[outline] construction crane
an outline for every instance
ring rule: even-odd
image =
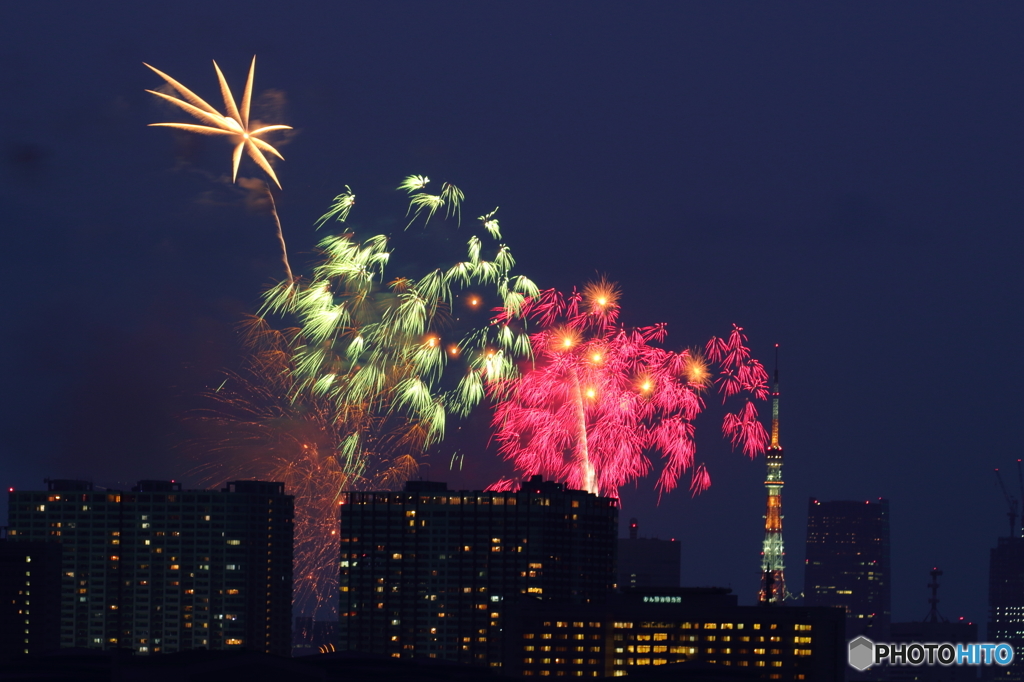
[[[1018,480],[1020,485],[1021,499],[1024,502],[1024,473],[1022,473],[1022,460],[1018,458],[1017,463]],[[1018,537],[1024,537],[1024,513],[1020,515],[1021,527]]]
[[[999,469],[995,468],[995,473],[1000,487],[1007,503],[1008,510],[1007,515],[1009,519],[1010,531],[1010,537],[1015,537],[1017,528],[1016,524],[1017,512],[1017,500],[1009,495],[1001,476]]]

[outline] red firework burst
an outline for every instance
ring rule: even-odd
[[[551,289],[523,305],[523,319],[539,323],[543,330],[530,336],[535,359],[533,369],[496,385],[491,393],[496,403],[493,422],[501,453],[526,476],[540,474],[590,492],[617,497],[619,487],[652,471],[649,453],[659,452],[664,462],[656,485],[661,493],[673,490],[684,473],[692,469],[691,491],[696,494],[708,488],[711,479],[704,464],[694,467],[694,420],[705,407],[701,395],[712,379],[707,360],[692,351],[672,352],[652,344],[662,341],[667,333],[663,324],[630,329],[617,324],[619,288],[603,279],[567,296]],[[741,328],[735,327],[727,339],[712,338],[707,345],[706,356],[721,368],[716,383],[724,401],[738,396],[747,398],[739,410],[726,415],[723,430],[732,443],[750,457],[764,451],[768,438],[751,400],[767,397],[767,375],[760,363],[751,357]],[[500,313],[495,324],[514,324],[512,314]]]

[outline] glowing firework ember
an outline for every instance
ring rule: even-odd
[[[536,360],[535,369],[495,384],[491,390],[496,402],[493,422],[501,453],[526,475],[541,474],[593,493],[617,496],[619,487],[650,472],[652,465],[646,453],[658,451],[665,461],[656,485],[662,493],[673,490],[682,474],[692,469],[691,492],[698,493],[710,486],[710,477],[704,464],[694,467],[694,420],[705,406],[700,395],[711,381],[707,361],[688,349],[678,354],[652,345],[666,337],[664,324],[626,330],[617,324],[619,289],[603,279],[567,296],[549,289],[514,311],[540,324],[543,329],[530,337]],[[727,340],[712,338],[707,347],[708,358],[722,366],[718,384],[724,399],[744,394],[750,398],[765,399],[767,376],[759,362],[751,358],[741,328],[736,328]],[[768,436],[757,420],[756,408],[748,399],[737,413],[725,416],[724,431],[749,457],[764,450]],[[499,325],[513,322],[505,313],[497,318]]]

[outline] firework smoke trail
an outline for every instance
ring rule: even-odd
[[[288,493],[295,496],[295,601],[308,613],[332,609],[337,590],[337,507],[340,491],[348,489],[391,488],[417,473],[416,458],[403,452],[402,444],[411,426],[395,416],[377,428],[388,436],[381,442],[370,444],[376,455],[367,457],[365,468],[358,474],[344,472],[336,455],[351,425],[339,420],[332,402],[306,395],[297,400],[293,398],[291,340],[297,330],[273,331],[262,319],[249,319],[245,335],[248,347],[244,365],[239,372],[225,372],[225,382],[202,395],[206,406],[186,414],[186,425],[196,434],[187,444],[188,453],[200,462],[193,472],[211,487],[230,480],[254,478],[284,482]]]
[[[666,337],[664,324],[628,330],[617,323],[619,288],[603,279],[567,296],[551,289],[524,303],[516,312],[542,328],[530,337],[537,365],[533,369],[492,384],[490,392],[496,403],[493,423],[500,452],[527,476],[538,473],[590,492],[617,497],[620,486],[648,474],[653,467],[647,453],[657,450],[665,461],[656,485],[661,494],[673,490],[684,473],[692,469],[691,491],[696,494],[710,486],[710,476],[704,464],[694,467],[694,420],[705,407],[701,395],[712,378],[705,360],[692,351],[672,352],[653,345]],[[728,340],[712,339],[708,345],[707,356],[722,367],[717,383],[725,400],[744,394],[757,400],[767,397],[766,374],[760,364],[750,356],[742,330],[736,327]],[[736,414],[727,414],[723,430],[749,457],[763,451],[768,438],[749,399]],[[500,325],[516,322],[503,312],[495,319]],[[499,487],[510,485],[505,479],[494,484]]]
[[[281,247],[283,264],[285,268],[288,285],[294,284],[294,278],[288,258],[286,245],[283,234],[280,218],[276,206],[276,202],[268,183],[264,182],[264,186],[270,203],[271,213],[275,223],[277,236]]]

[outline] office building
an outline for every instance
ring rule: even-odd
[[[658,590],[640,589],[628,591],[607,602],[577,605],[518,605],[509,611],[505,674],[527,677],[632,677],[662,665],[688,664],[672,672],[671,679],[729,679],[746,677],[811,682],[842,682],[844,673],[846,644],[844,615],[840,609],[816,607],[765,606],[740,606],[729,588],[667,588]],[[693,668],[696,676],[682,678],[683,670]]]
[[[666,540],[638,537],[639,523],[634,517],[629,524],[629,537],[618,539],[618,586],[620,590],[641,587],[679,587],[681,560],[681,543],[674,539]]]
[[[986,669],[993,679],[1009,682],[1021,682],[1024,678],[1024,537],[1000,537],[995,548],[990,553],[988,602],[989,606],[987,637],[988,642],[1007,642],[1014,646],[1014,661],[1007,667]]]
[[[525,601],[531,604],[574,604],[605,599],[614,586],[617,519],[617,502],[535,477],[513,492],[449,491],[443,482],[409,482],[402,492],[345,492],[341,505],[340,650],[385,654],[395,657],[425,657],[501,668],[505,610],[512,604]]]
[[[891,616],[890,576],[889,510],[887,501],[839,501],[823,502],[813,498],[809,500],[804,591],[806,605],[842,607],[847,613],[847,635],[852,639],[862,634],[875,641],[888,641]]]
[[[45,491],[19,491],[9,493],[9,542],[55,542],[62,546],[60,646],[81,648],[130,649],[142,654],[196,649],[246,649],[288,656],[291,648],[292,541],[293,497],[284,494],[283,483],[237,480],[220,491],[183,491],[179,482],[142,481],[129,492],[98,489],[86,481],[50,480]]]

